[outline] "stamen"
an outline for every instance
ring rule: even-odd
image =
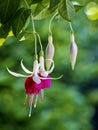
[[[34,95],[33,93],[32,95],[30,95],[29,105],[31,105],[33,103]]]
[[[24,101],[24,106],[26,104],[27,98],[28,96],[27,93]]]
[[[34,94],[33,94],[31,95],[30,96],[29,104],[30,108],[29,113],[29,117],[31,117],[32,109],[32,105],[34,97]]]
[[[30,71],[24,66],[23,62],[23,58],[21,61],[21,66],[24,71],[29,74],[30,74],[34,73]]]
[[[31,117],[32,109],[32,105],[31,103],[29,113],[29,117]]]
[[[44,89],[41,89],[41,100],[44,101]]]
[[[7,68],[7,71],[12,75],[16,77],[29,77],[27,75],[19,74],[21,73],[16,73],[12,71]]]
[[[34,108],[36,108],[36,106],[38,98],[38,94],[37,93],[34,105]]]

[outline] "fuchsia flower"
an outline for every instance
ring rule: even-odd
[[[30,75],[25,75],[18,73],[13,72],[7,68],[8,72],[12,75],[16,77],[26,77],[24,84],[25,88],[26,96],[24,103],[25,104],[26,104],[26,100],[28,95],[30,95],[29,103],[30,109],[29,113],[29,117],[31,116],[32,108],[32,104],[34,104],[34,109],[36,106],[36,105],[38,98],[39,93],[41,92],[41,98],[43,102],[44,98],[44,89],[46,88],[50,88],[51,84],[51,79],[59,79],[63,76],[61,76],[57,78],[50,78],[49,74],[52,73],[53,69],[54,71],[54,61],[52,59],[48,59],[46,60],[51,60],[52,65],[50,69],[51,70],[46,71],[44,65],[44,57],[41,55],[39,59],[39,63],[38,64],[38,60],[34,60],[33,67],[33,72],[28,70],[24,65],[23,63],[23,59],[21,62],[21,66],[24,71],[28,74]],[[36,96],[35,101],[34,103],[34,96]]]
[[[38,99],[38,95],[40,92],[41,90],[41,96],[43,101],[44,99],[44,90],[45,88],[49,88],[51,84],[50,78],[51,79],[49,75],[53,70],[54,68],[54,61],[53,64],[50,70],[49,71],[45,71],[44,64],[44,57],[42,56],[40,56],[40,64],[38,64],[38,60],[35,60],[33,64],[33,72],[29,71],[23,64],[23,59],[21,62],[21,66],[24,71],[28,74],[31,74],[29,75],[25,75],[18,73],[13,72],[7,68],[8,72],[12,75],[16,77],[26,77],[24,85],[25,86],[26,96],[24,104],[26,103],[27,95],[30,95],[29,106],[30,104],[30,109],[29,116],[31,116],[32,105],[34,97],[34,95],[36,95],[35,104],[34,102],[34,107],[36,107],[37,99]]]

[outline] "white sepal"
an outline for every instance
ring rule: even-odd
[[[44,67],[44,57],[42,56],[41,55],[39,59],[40,63],[40,68],[41,70],[45,70]]]
[[[40,77],[39,79],[38,75],[33,75],[33,81],[37,83],[38,84],[42,83],[41,82]]]
[[[21,73],[16,73],[12,71],[7,68],[7,71],[12,75],[16,77],[29,77],[27,75],[19,74]]]
[[[21,66],[24,71],[29,74],[30,74],[34,73],[30,71],[23,65],[23,60],[21,60]]]
[[[39,67],[38,60],[35,60],[33,64],[33,71],[34,75],[37,75],[39,70]]]
[[[40,76],[47,77],[48,76],[48,72],[47,71],[43,71],[39,73],[42,75]]]
[[[48,72],[46,70],[45,72],[44,63],[44,57],[42,56],[41,55],[39,59],[40,63],[40,67],[39,72],[41,75],[41,76],[46,77],[48,76]]]
[[[53,72],[54,68],[54,61],[51,59],[50,58],[52,65],[52,66],[50,70],[46,72],[48,72],[48,74],[49,74]],[[49,59],[48,58],[48,60],[49,60]]]
[[[60,76],[55,78],[51,77],[52,78],[42,77],[38,76],[39,78],[44,80],[47,79],[57,80],[62,78],[64,76],[62,75]]]

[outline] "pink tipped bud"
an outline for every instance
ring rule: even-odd
[[[71,62],[72,70],[74,70],[74,68],[76,61],[78,50],[77,46],[74,39],[74,34],[71,34],[71,40],[70,53],[70,58]]]
[[[48,44],[46,48],[46,69],[49,70],[51,66],[52,62],[50,61],[53,59],[54,55],[54,51],[55,51],[53,43],[53,37],[50,35],[48,38]]]

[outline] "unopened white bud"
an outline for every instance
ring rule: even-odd
[[[76,61],[78,50],[78,48],[75,42],[74,38],[74,34],[71,34],[71,40],[70,53],[70,58],[71,62],[72,70],[74,70],[74,68]]]
[[[51,35],[48,37],[48,44],[46,48],[46,69],[49,70],[51,66],[52,62],[50,61],[53,59],[55,50],[54,47],[53,43],[53,39]]]

